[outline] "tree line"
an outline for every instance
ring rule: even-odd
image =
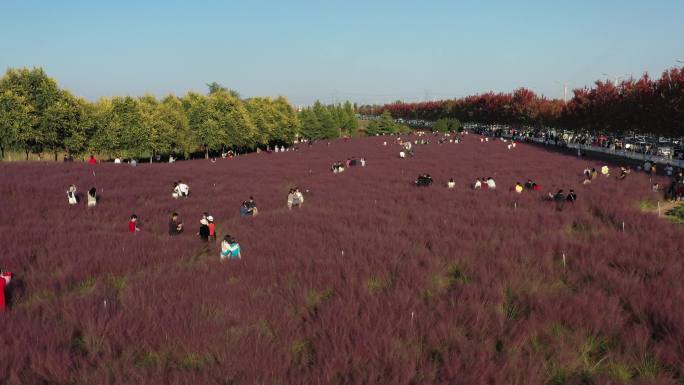
[[[313,106],[297,112],[286,98],[257,97],[241,99],[239,94],[216,83],[208,84],[209,93],[205,94],[190,92],[181,97],[170,95],[160,99],[148,94],[140,97],[123,96],[103,97],[94,103],[75,96],[63,89],[40,68],[8,69],[0,81],[0,159],[4,159],[8,151],[24,151],[27,160],[32,152],[42,158],[47,154],[53,154],[56,161],[59,153],[78,155],[89,153],[134,157],[149,156],[151,160],[157,154],[174,154],[187,156],[196,152],[203,152],[206,158],[212,152],[232,150],[244,152],[271,145],[290,145],[298,138],[316,139],[337,137],[346,131],[355,131],[357,124],[354,108],[350,103],[325,106],[318,102]]]
[[[416,103],[405,103],[399,102],[383,105],[367,105],[359,107],[359,112],[364,115],[380,115],[388,111],[394,118],[436,120],[443,118],[453,118],[463,121],[490,124],[504,124],[562,128],[580,131],[604,132],[617,134],[626,133],[644,133],[672,137],[684,137],[684,68],[674,68],[664,72],[659,79],[652,79],[647,74],[638,79],[628,79],[621,82],[597,81],[593,86],[574,90],[572,100],[566,101],[542,97],[523,87],[511,93],[486,93],[457,99]]]

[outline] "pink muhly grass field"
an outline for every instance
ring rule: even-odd
[[[681,384],[684,379],[684,240],[681,228],[639,208],[655,204],[661,196],[650,191],[649,176],[635,172],[622,182],[611,176],[582,186],[582,169],[603,164],[553,153],[524,143],[509,151],[501,141],[481,143],[479,137],[467,136],[461,144],[415,146],[416,157],[402,160],[390,137],[321,142],[296,152],[245,155],[238,158],[148,165],[20,163],[0,164],[0,266],[14,272],[26,287],[14,293],[13,308],[1,315],[0,383],[15,384],[362,384],[612,384],[616,383]],[[203,211],[215,216],[219,240],[228,232],[241,242],[243,258],[239,261],[218,261],[219,241],[203,244],[195,234]],[[576,189],[578,202],[559,211],[541,196],[559,189]],[[354,156],[366,158],[368,164],[334,176],[328,169],[333,162]],[[176,238],[167,235],[167,223],[172,211],[178,211],[187,230]],[[239,204],[254,195],[261,215],[253,218],[239,218]],[[304,207],[287,211],[286,195],[296,185],[305,193]],[[172,183],[179,178],[190,185],[191,196],[183,201],[171,198]],[[497,180],[497,191],[473,191],[468,187],[477,178],[490,176]],[[543,186],[540,192],[511,193],[510,187],[529,178]],[[68,206],[65,191],[71,182],[77,185],[83,201],[76,207]],[[98,188],[101,202],[94,208],[85,208],[85,193],[92,185]],[[419,173],[431,173],[436,183],[423,189],[411,185]],[[138,214],[141,231],[134,236],[126,230],[130,214]],[[458,183],[453,191],[444,187],[451,176]]]

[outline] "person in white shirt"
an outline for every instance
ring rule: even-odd
[[[76,186],[72,184],[73,185],[70,185],[67,191],[67,195],[69,205],[74,205],[78,204],[78,200]]]
[[[447,181],[447,185],[448,189],[452,189],[455,188],[455,182],[453,178],[450,178],[448,182]]]
[[[179,180],[178,182],[174,183],[174,188],[172,194],[173,198],[187,197],[189,194],[189,186],[181,181]]]
[[[114,164],[119,164],[121,163],[121,159],[118,157],[114,159]]]
[[[489,177],[486,182],[487,184],[488,189],[496,189],[496,184],[493,178],[491,177]]]
[[[174,163],[175,161],[175,159],[172,154],[171,156],[170,154],[168,163]]]
[[[97,202],[97,191],[95,187],[92,187],[88,192],[87,201],[87,205],[88,207],[92,207],[96,206]]]
[[[361,166],[364,167],[365,167],[366,163],[366,162],[365,158],[361,158],[360,161]]]
[[[478,179],[476,179],[476,181],[473,186],[473,189],[481,189],[482,185],[481,181]]]

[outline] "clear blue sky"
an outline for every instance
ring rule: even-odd
[[[487,91],[509,91],[522,85],[550,97],[561,97],[563,81],[580,88],[607,74],[640,76],[645,70],[655,77],[684,59],[684,0],[503,1],[364,1],[350,0],[286,1],[258,0],[226,1],[125,0],[111,1],[85,0],[0,0],[0,67],[41,66],[64,87],[91,100],[107,95],[182,94],[189,90],[206,91],[205,83],[216,81],[247,96],[286,95],[294,104],[350,99],[361,103],[457,97]]]

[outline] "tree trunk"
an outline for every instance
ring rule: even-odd
[[[57,162],[58,160],[58,153],[55,149],[54,154],[54,161]]]
[[[29,159],[29,150],[27,149],[25,149],[26,157],[27,162]]]
[[[3,146],[0,146],[0,160],[4,160],[5,156],[5,151]]]
[[[208,159],[209,158],[208,151],[208,147],[209,146],[205,145],[205,159]]]

